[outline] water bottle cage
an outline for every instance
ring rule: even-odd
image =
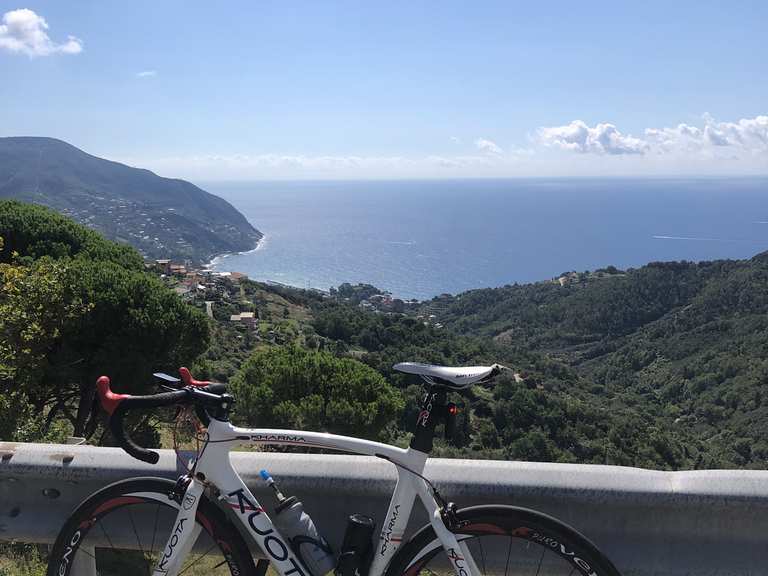
[[[355,562],[354,559],[356,556],[361,557],[359,551],[352,550],[340,553],[337,562],[337,567],[335,571],[335,576],[352,576],[346,568],[346,560],[351,559],[354,564],[354,576],[367,576],[370,565],[370,558],[366,558],[366,563],[364,564]],[[359,560],[363,560],[362,556]]]
[[[309,564],[304,557],[302,553],[301,547],[304,543],[319,548],[329,555],[333,555],[333,551],[327,543],[321,540],[319,541],[310,537],[302,535],[298,535],[289,539],[290,544],[293,551],[305,567],[309,567]]]
[[[316,547],[321,549],[327,553],[332,554],[333,552],[329,545],[322,540],[317,540],[313,538],[307,536],[301,535],[297,535],[291,539],[291,543],[296,552],[300,557],[300,548],[302,544],[310,544]]]
[[[375,523],[373,519],[361,514],[354,514],[348,517],[347,526],[341,548],[341,552],[336,562],[335,576],[367,576],[373,558],[373,545],[372,540],[375,528]]]

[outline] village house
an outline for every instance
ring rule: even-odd
[[[162,274],[171,275],[171,260],[167,259],[159,259],[155,261],[155,266]]]
[[[240,312],[242,313],[231,315],[230,317],[230,321],[239,323],[251,329],[257,328],[257,318],[255,312]]]

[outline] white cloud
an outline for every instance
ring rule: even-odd
[[[550,127],[543,127],[538,129],[538,140],[546,146],[554,146],[566,150],[582,153],[609,154],[613,155],[626,154],[642,154],[647,151],[648,145],[645,141],[631,136],[622,134],[612,123],[599,123],[594,127],[590,127],[581,120],[576,120],[564,126]]]
[[[454,143],[456,144],[460,144],[461,143],[461,139],[459,137],[455,136],[450,136],[450,140]]]
[[[707,113],[703,116],[704,124],[702,128],[685,124],[680,124],[674,128],[649,129],[645,130],[646,138],[662,152],[678,152],[682,151],[692,153],[703,152],[713,154],[718,152],[717,148],[729,148],[733,151],[759,154],[768,152],[768,115],[764,115],[741,119],[736,122],[718,122]]]
[[[477,149],[486,154],[501,155],[503,151],[497,144],[492,141],[482,138],[478,138],[475,142]]]
[[[429,154],[408,156],[388,155],[317,155],[266,153],[193,153],[162,157],[154,156],[115,159],[137,166],[154,170],[163,175],[198,180],[299,179],[430,178],[439,177],[621,176],[765,175],[768,171],[768,115],[729,122],[718,122],[706,115],[699,126],[680,124],[675,127],[646,129],[641,137],[624,134],[611,124],[603,123],[591,127],[577,120],[564,126],[541,128],[532,139],[532,146],[525,148],[509,147],[503,150],[492,141],[482,138],[474,140],[476,150],[467,154]]]
[[[156,70],[144,70],[146,71],[141,71],[136,73],[136,77],[139,78],[149,78],[156,77],[158,74]]]
[[[81,40],[73,36],[68,36],[67,41],[63,43],[56,43],[51,40],[46,31],[49,27],[45,19],[29,9],[17,9],[5,13],[0,24],[0,48],[11,52],[24,54],[30,57],[45,56],[56,53],[75,54],[80,53],[84,47]]]
[[[736,122],[718,122],[706,113],[701,127],[681,123],[674,127],[650,128],[645,129],[643,139],[623,134],[611,123],[600,123],[592,128],[579,119],[563,126],[538,128],[536,140],[543,145],[580,153],[620,155],[633,154],[653,154],[662,155],[675,154],[679,156],[701,157],[753,155],[760,155],[768,152],[768,116],[764,115],[741,119]]]
[[[682,123],[672,128],[667,127],[663,128],[649,128],[645,130],[645,135],[647,140],[654,143],[661,151],[670,151],[674,149],[687,150],[694,151],[700,148],[703,142],[704,132],[696,126],[692,126]]]

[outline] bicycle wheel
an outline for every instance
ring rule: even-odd
[[[170,497],[175,482],[157,478],[137,478],[113,484],[95,493],[79,506],[64,525],[52,549],[47,570],[47,576],[99,576],[150,575],[172,532],[180,502]],[[179,573],[188,576],[217,576],[221,575],[250,576],[255,575],[255,568],[247,546],[239,532],[227,519],[223,512],[203,496],[198,507],[196,521],[202,528],[200,535]]]
[[[468,551],[483,575],[569,576],[619,576],[619,573],[609,560],[587,539],[572,528],[549,516],[530,510],[508,506],[479,506],[459,510],[456,515],[462,526],[455,532],[460,543]],[[451,575],[457,573],[430,525],[415,534],[395,555],[384,576],[414,576],[421,574]],[[463,552],[459,551],[459,560],[463,560]]]

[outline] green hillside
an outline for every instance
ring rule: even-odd
[[[768,456],[768,406],[763,402],[764,388],[768,374],[768,254],[760,254],[750,260],[691,263],[656,263],[624,272],[613,269],[564,276],[560,281],[478,290],[443,299],[439,319],[449,330],[462,334],[491,338],[506,351],[537,351],[571,368],[602,399],[613,398],[615,402],[653,417],[659,424],[702,445],[704,451],[695,457],[696,465],[765,467]]]
[[[251,250],[262,236],[230,203],[183,180],[163,178],[151,172],[95,157],[59,140],[34,137],[0,138],[0,199],[11,198],[44,205],[53,208],[102,233],[108,238],[132,245],[147,257],[183,259],[205,262],[217,253]]]

